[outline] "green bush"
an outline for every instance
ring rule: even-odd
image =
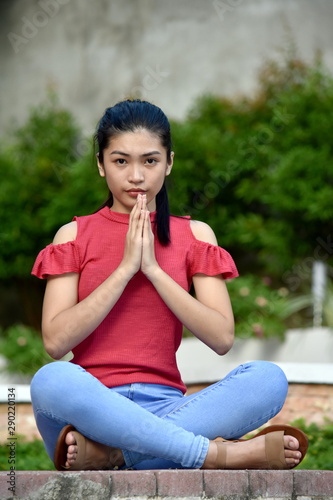
[[[320,426],[314,423],[307,425],[303,419],[299,419],[292,424],[305,432],[309,440],[309,447],[308,452],[304,460],[298,467],[299,469],[318,470],[333,470],[333,456],[332,452],[333,446],[333,422],[327,419],[324,425]]]
[[[5,282],[9,282],[19,290],[20,302],[17,306],[22,312],[20,316],[24,321],[31,322],[31,326],[37,328],[40,322],[39,313],[31,312],[40,307],[44,290],[43,283],[29,276],[31,269],[39,251],[51,242],[60,226],[71,221],[75,215],[85,215],[94,211],[106,197],[105,183],[98,176],[92,148],[92,139],[87,140],[80,132],[70,112],[60,108],[53,97],[37,107],[32,109],[25,125],[14,130],[1,140],[0,155],[0,170],[6,172],[0,184],[0,278]],[[8,324],[15,323],[15,318],[5,317],[3,323]]]
[[[26,441],[23,436],[18,436],[16,441],[15,456],[15,464],[16,470],[55,470],[54,464],[49,458],[45,450],[44,443],[40,440],[36,439],[32,441]],[[9,454],[8,453],[9,448],[8,448],[7,444],[0,444],[0,471],[8,471],[10,467],[8,463]]]
[[[319,257],[331,264],[333,255],[330,246],[324,243],[331,238],[333,211],[333,146],[330,135],[333,127],[333,81],[318,60],[309,67],[295,57],[289,56],[283,61],[265,64],[261,74],[259,90],[255,98],[246,98],[236,102],[213,96],[201,98],[184,121],[173,124],[174,132],[175,165],[170,180],[173,190],[172,207],[175,212],[188,213],[211,224],[217,235],[220,245],[226,247],[236,259],[241,272],[269,275],[282,285],[300,290],[309,286],[310,274],[307,262]],[[318,250],[318,240],[324,242]]]
[[[15,325],[4,331],[0,331],[0,352],[6,359],[6,363],[5,370],[7,373],[23,375],[33,375],[40,367],[54,360],[46,354],[40,334],[31,328],[23,325]]]
[[[25,125],[13,131],[12,135],[3,140],[0,162],[1,170],[6,169],[0,187],[1,248],[0,253],[0,278],[6,278],[26,276],[30,270],[37,251],[49,242],[50,235],[46,230],[47,208],[51,201],[59,195],[68,176],[68,171],[63,167],[72,164],[75,160],[75,149],[79,136],[78,130],[70,113],[57,107],[56,102],[52,101],[33,109]],[[58,176],[61,170],[62,177]]]
[[[231,280],[227,282],[228,289],[233,307],[236,335],[243,338],[253,337],[264,338],[275,336],[283,338],[286,330],[286,319],[288,315],[288,290],[282,287],[277,290],[271,287],[271,281],[268,277],[261,279],[253,275],[248,275]]]

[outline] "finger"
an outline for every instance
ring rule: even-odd
[[[142,210],[147,210],[147,197],[145,193],[143,196],[142,194]]]
[[[138,194],[137,198],[136,199],[135,205],[134,205],[132,210],[131,213],[132,216],[137,214],[141,212],[140,211],[142,207],[142,195]]]
[[[145,201],[143,197],[146,195],[141,195],[139,194],[137,198],[137,202],[135,206],[132,211],[133,212],[132,217],[130,220],[131,224],[131,233],[135,236],[140,235],[140,237],[142,237],[144,221],[145,221],[145,211],[143,208]]]
[[[129,221],[129,230],[134,229],[134,232],[137,228],[137,224],[141,216],[142,204],[142,197],[139,193],[135,204],[131,211]]]
[[[143,232],[143,236],[149,239],[153,234],[152,231],[150,216],[150,212],[147,210],[145,210],[144,213],[144,221]]]
[[[132,220],[137,220],[137,221],[142,217],[142,213],[145,209],[146,199],[145,201],[144,195],[139,194],[135,205],[133,208],[132,212],[133,212],[132,216]]]

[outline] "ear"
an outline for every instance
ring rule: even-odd
[[[96,154],[97,164],[98,170],[101,177],[105,177],[105,172],[103,164],[100,162],[99,157],[99,153]]]
[[[166,172],[166,176],[170,175],[173,165],[174,156],[174,152],[172,150],[170,157],[170,162],[168,162]]]

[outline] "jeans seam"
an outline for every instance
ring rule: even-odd
[[[218,382],[197,393],[196,393],[195,397],[191,398],[190,400],[186,401],[180,406],[166,414],[161,418],[164,418],[170,415],[174,415],[179,411],[190,405],[193,402],[199,401],[200,399],[204,398],[207,394],[216,390],[220,388],[221,385],[233,377],[231,377],[227,379],[225,378]]]
[[[68,425],[68,421],[64,419],[56,414],[50,412],[46,410],[44,410],[40,408],[36,408],[35,411],[36,416],[39,415],[50,419],[56,421],[60,424]]]

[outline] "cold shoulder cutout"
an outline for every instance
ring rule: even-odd
[[[73,241],[75,240],[77,236],[78,228],[77,220],[72,220],[72,221],[62,226],[57,232],[54,238],[53,243],[54,244],[58,244],[65,243],[69,241]]]
[[[191,245],[188,254],[188,266],[189,276],[191,277],[196,274],[201,273],[210,276],[214,276],[221,274],[224,279],[234,278],[238,276],[238,272],[236,266],[232,257],[226,250],[219,246],[196,239]]]
[[[183,324],[161,298],[151,283],[142,272],[138,272],[127,284],[117,302],[105,318],[88,337],[71,350],[74,356],[71,361],[83,367],[107,387],[111,387],[135,383],[146,383],[172,386],[186,393],[186,387],[179,372],[175,353],[181,342],[183,330]],[[32,271],[35,276],[42,278],[69,273],[77,273],[81,276],[78,282],[78,302],[82,301],[101,285],[118,267],[123,259],[124,249],[129,222],[129,214],[116,213],[106,207],[93,214],[74,218],[77,222],[76,240],[65,242],[67,235],[66,229],[54,242],[39,253]],[[203,226],[193,233],[190,227],[190,218],[185,216],[180,217],[170,216],[170,245],[162,245],[156,237],[154,241],[156,258],[161,268],[167,274],[186,291],[190,291],[194,275],[200,273],[212,276],[218,275],[228,278],[237,276],[236,266],[228,252],[217,245]],[[71,239],[75,235],[69,231],[68,235]],[[132,350],[127,349],[130,342]]]
[[[211,227],[206,223],[201,221],[193,220],[191,218],[190,223],[190,228],[192,233],[196,239],[205,242],[215,245],[218,245],[215,234]]]
[[[69,241],[65,243],[50,244],[43,249],[38,255],[34,264],[31,274],[41,279],[44,279],[54,275],[59,275],[67,273],[80,273],[80,261],[76,241]]]

